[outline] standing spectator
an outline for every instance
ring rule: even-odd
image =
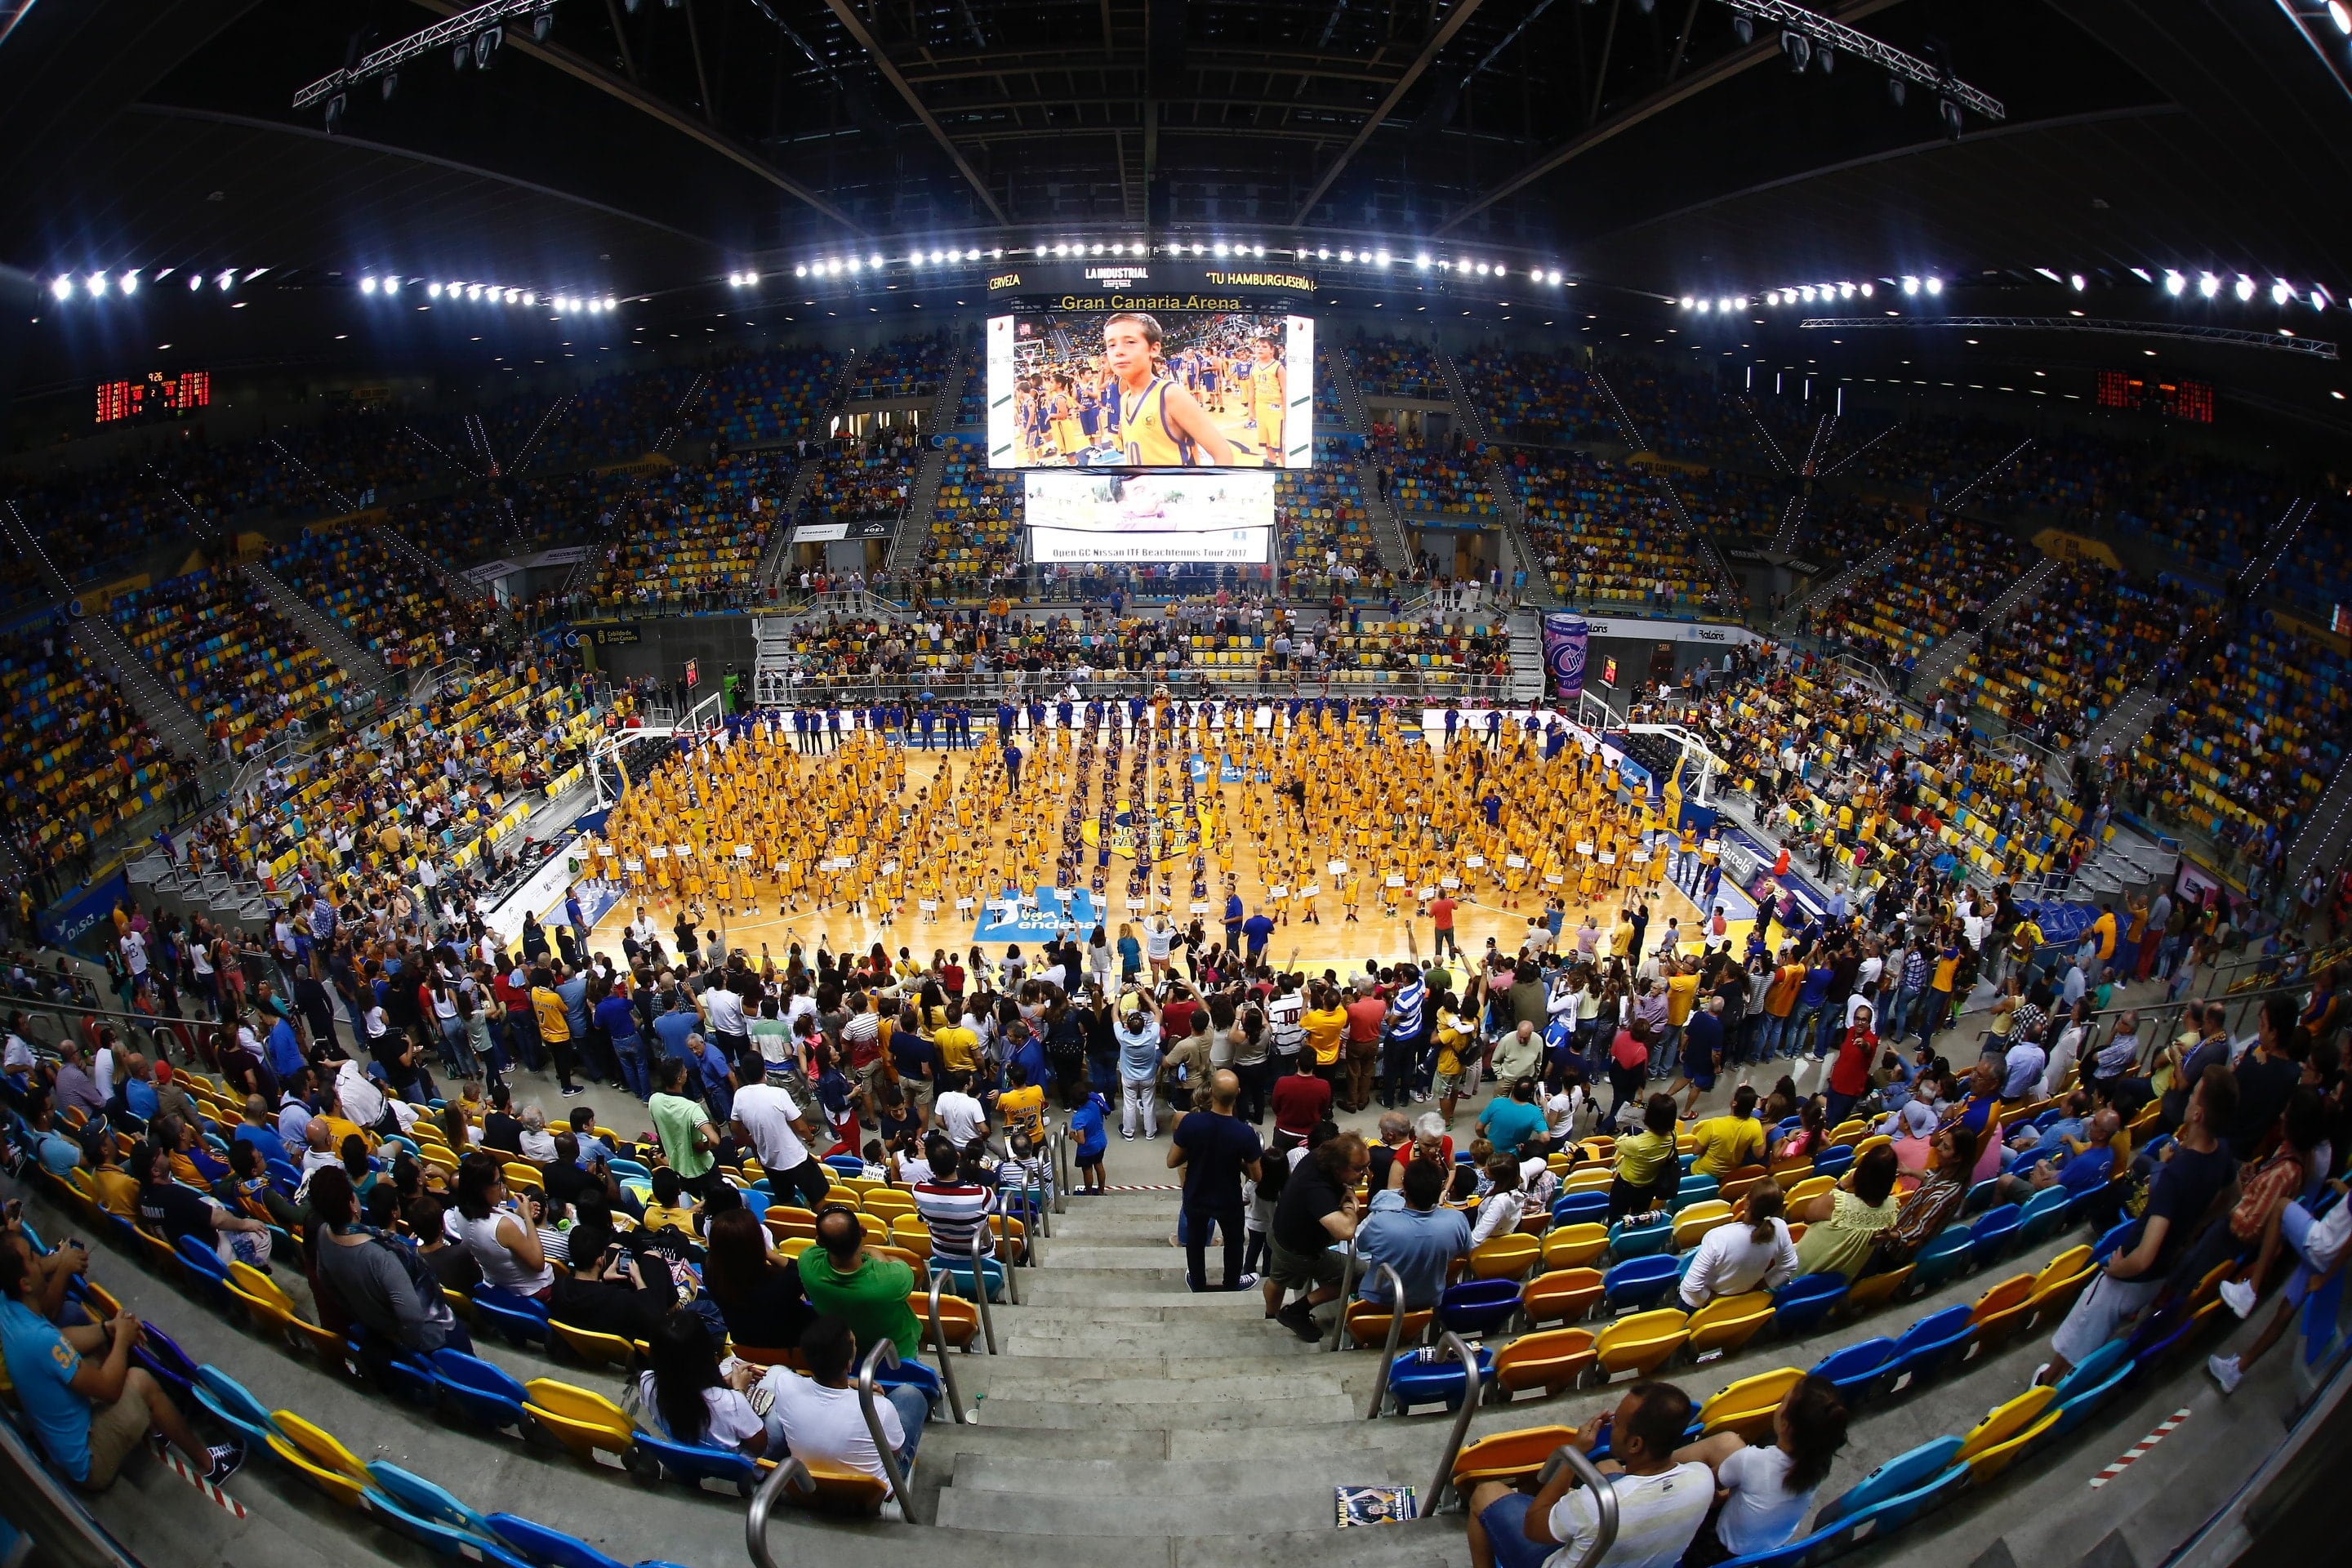
[[[1243,1272],[1243,1179],[1259,1180],[1263,1149],[1255,1130],[1234,1113],[1239,1094],[1239,1079],[1230,1070],[1219,1070],[1210,1077],[1208,1110],[1190,1112],[1178,1122],[1167,1157],[1168,1168],[1183,1170],[1182,1218],[1185,1226],[1188,1287],[1196,1294],[1206,1289],[1205,1248],[1209,1228],[1213,1226],[1223,1237],[1224,1258],[1222,1290],[1245,1289],[1257,1284],[1256,1275]]]

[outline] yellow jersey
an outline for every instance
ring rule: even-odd
[[[1143,392],[1130,399],[1122,392],[1120,405],[1121,428],[1129,465],[1139,467],[1186,467],[1192,461],[1191,443],[1173,431],[1167,422],[1164,407],[1165,395],[1171,383],[1168,375],[1156,375]]]

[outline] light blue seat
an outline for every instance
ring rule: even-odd
[[[1814,1521],[1820,1526],[1855,1519],[1912,1497],[1948,1476],[1965,1477],[1965,1469],[1956,1468],[1954,1461],[1965,1440],[1959,1436],[1944,1435],[1886,1461],[1822,1508]],[[1906,1522],[1925,1509],[1914,1508],[1895,1522]],[[1879,1531],[1890,1528],[1885,1517],[1881,1516]]]
[[[2064,1187],[2053,1185],[2035,1193],[2022,1205],[2016,1238],[2019,1246],[2032,1246],[2056,1234],[2064,1227],[2073,1195]]]
[[[1610,1257],[1620,1261],[1644,1258],[1666,1251],[1672,1245],[1674,1225],[1670,1216],[1644,1225],[1635,1225],[1630,1220],[1622,1221],[1610,1228]]]
[[[1895,1339],[1881,1336],[1842,1349],[1822,1359],[1811,1369],[1811,1373],[1833,1383],[1850,1409],[1856,1407],[1886,1390],[1895,1374]]]
[[[245,1437],[253,1451],[266,1451],[270,1436],[278,1434],[271,1413],[243,1385],[215,1367],[207,1364],[198,1368],[198,1377],[193,1387],[195,1397],[205,1408]]]
[[[1962,1277],[1968,1270],[1972,1255],[1969,1229],[1954,1223],[1930,1238],[1915,1258],[1911,1286],[1921,1293],[1931,1291]]]
[[[2008,1203],[1990,1208],[1978,1217],[1969,1231],[1971,1266],[1980,1268],[1999,1258],[2021,1229],[2022,1211],[2017,1204]]]

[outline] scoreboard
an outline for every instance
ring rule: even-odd
[[[2096,375],[2096,406],[2147,413],[2209,425],[2214,419],[2215,399],[2212,384],[2197,381],[2155,379],[2125,371],[2099,371]]]
[[[139,380],[120,380],[97,384],[95,390],[95,423],[101,425],[131,420],[179,417],[210,405],[209,373],[202,371],[184,371],[173,375],[156,370]]]

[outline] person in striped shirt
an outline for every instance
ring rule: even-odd
[[[1413,1099],[1424,1027],[1425,988],[1412,931],[1407,925],[1408,945],[1413,961],[1397,966],[1383,978],[1392,983],[1381,1038],[1381,1067],[1379,1089],[1381,1106],[1391,1110]]]
[[[984,1142],[976,1139],[950,1162],[944,1138],[931,1153],[932,1178],[915,1185],[912,1193],[919,1215],[929,1230],[934,1255],[950,1258],[970,1256],[975,1243],[981,1256],[992,1256],[995,1241],[989,1224],[995,1195],[982,1160]]]

